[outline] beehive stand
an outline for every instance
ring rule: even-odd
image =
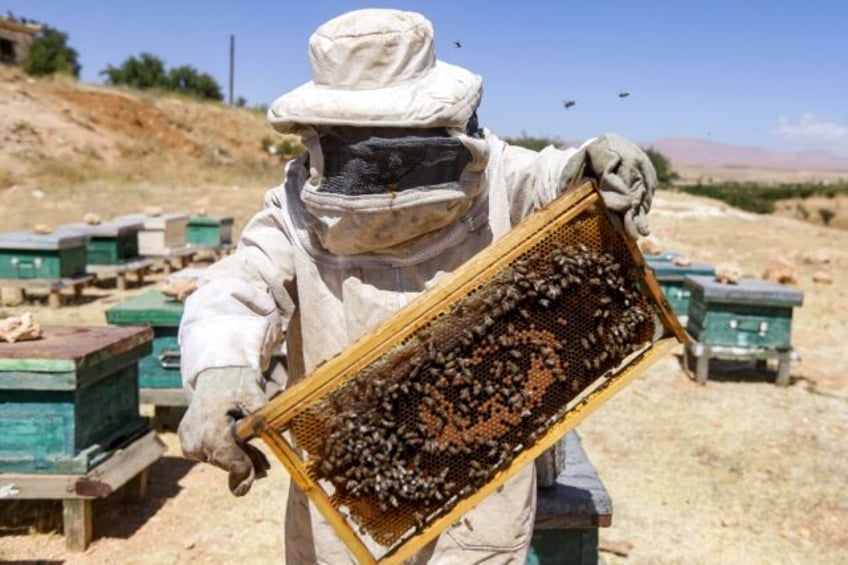
[[[791,327],[793,308],[803,304],[803,293],[793,288],[770,281],[743,278],[738,284],[722,284],[711,277],[690,275],[685,278],[684,285],[692,293],[686,328],[693,338],[685,347],[684,368],[702,385],[709,379],[709,367],[711,359],[739,360],[755,360],[762,364],[770,360],[777,361],[776,385],[787,386],[790,381],[790,362],[798,358],[791,344]]]
[[[257,435],[266,441],[360,562],[401,563],[556,442],[598,406],[686,337],[634,243],[613,226],[594,186],[586,184],[569,191],[449,275],[394,316],[242,422],[237,433],[244,439]]]
[[[147,467],[164,452],[164,447],[150,431],[148,423],[138,412],[137,361],[149,352],[153,333],[146,327],[45,327],[43,339],[13,343],[0,343],[0,490],[3,499],[63,499],[66,540],[70,549],[84,550],[91,538],[91,499],[105,496],[130,481],[138,497],[144,494]]]
[[[92,500],[109,496],[123,487],[127,499],[136,502],[142,501],[147,493],[149,467],[164,454],[167,446],[151,431],[122,447],[111,451],[108,458],[86,473],[70,474],[0,473],[0,509],[4,501],[21,500],[63,500],[63,531],[67,548],[72,551],[84,551],[91,542],[93,535],[93,517]]]

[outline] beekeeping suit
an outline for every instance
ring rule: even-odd
[[[343,349],[511,229],[520,220],[557,196],[569,182],[586,175],[600,181],[606,203],[633,237],[648,233],[645,220],[656,180],[650,161],[637,146],[615,135],[602,136],[578,148],[561,150],[550,147],[538,152],[510,146],[477,126],[476,113],[482,94],[482,78],[464,69],[435,60],[432,25],[420,14],[390,10],[361,10],[340,16],[319,27],[308,44],[314,79],[277,99],[268,111],[268,120],[279,132],[300,134],[307,152],[287,165],[283,183],[267,193],[264,209],[244,228],[236,253],[209,267],[200,287],[187,301],[180,330],[182,377],[192,401],[178,432],[186,455],[228,469],[231,491],[241,496],[268,466],[258,449],[235,444],[229,425],[239,414],[257,409],[274,393],[296,382]],[[531,464],[422,550],[413,561],[439,563],[524,562],[532,530],[535,510],[535,472]],[[289,494],[286,522],[287,562],[340,564],[354,561],[332,529],[295,486]],[[272,361],[281,348],[287,353],[284,371]]]

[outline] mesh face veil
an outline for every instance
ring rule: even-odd
[[[318,135],[324,162],[323,178],[318,190],[322,192],[341,194],[349,196],[393,193],[415,188],[450,185],[458,182],[463,171],[473,158],[470,152],[461,141],[442,128],[416,129],[343,127],[322,128]]]

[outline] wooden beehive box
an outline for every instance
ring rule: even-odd
[[[143,228],[143,222],[139,219],[125,218],[94,225],[83,223],[68,224],[62,227],[70,231],[75,231],[88,236],[87,250],[87,263],[91,265],[119,265],[139,258],[138,233]]]
[[[12,343],[0,342],[0,448],[0,472],[37,473],[84,473],[93,467],[115,447],[122,445],[148,430],[147,421],[138,414],[138,361],[150,352],[153,331],[144,327],[47,327],[43,339]]]
[[[151,290],[128,299],[107,310],[105,314],[108,323],[123,326],[147,325],[153,329],[154,334],[151,353],[140,361],[138,387],[143,388],[158,388],[181,389],[179,345],[177,339],[179,325],[183,311],[183,303],[156,290]]]
[[[686,337],[634,243],[612,226],[601,198],[591,184],[569,191],[443,279],[391,318],[240,423],[237,433],[244,439],[256,435],[266,441],[360,562],[403,562],[554,443],[601,403]]]
[[[189,220],[186,235],[188,243],[192,245],[216,247],[224,244],[228,244],[232,242],[233,217],[209,216],[193,216]]]
[[[684,279],[689,275],[697,275],[712,276],[715,272],[714,266],[708,264],[696,263],[685,265],[677,265],[668,261],[654,261],[646,257],[648,265],[652,270],[672,310],[678,317],[683,318],[688,315],[691,291],[684,284]]]
[[[710,345],[783,349],[791,347],[791,327],[793,308],[803,304],[803,293],[793,288],[770,281],[743,278],[738,284],[723,284],[708,276],[687,276],[684,281],[685,287],[691,291],[691,300],[688,313],[687,330],[698,342]]]
[[[171,250],[184,247],[186,243],[186,230],[189,219],[188,214],[178,213],[166,213],[161,215],[133,214],[116,218],[120,221],[142,221],[142,227],[138,232],[138,251],[141,256],[156,256],[167,255]]]
[[[87,236],[73,231],[58,230],[48,234],[41,234],[23,231],[0,234],[0,278],[15,279],[62,279],[86,274],[86,252]]]

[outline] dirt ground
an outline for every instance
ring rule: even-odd
[[[626,558],[604,550],[601,555],[608,564],[774,563],[848,563],[848,365],[842,352],[848,339],[848,231],[802,221],[789,206],[782,215],[757,216],[740,212],[715,201],[663,191],[657,195],[650,225],[665,249],[679,251],[702,263],[736,262],[747,276],[759,277],[770,260],[781,257],[793,263],[805,304],[794,311],[793,343],[801,359],[792,365],[792,385],[780,389],[773,384],[773,373],[758,373],[746,364],[725,365],[704,387],[686,377],[676,355],[667,356],[579,425],[584,447],[613,498],[613,525],[601,531],[602,546],[629,547]],[[61,81],[35,81],[0,67],[0,225],[4,231],[79,221],[87,211],[108,218],[155,204],[168,211],[233,215],[237,231],[260,205],[264,191],[280,177],[279,163],[262,152],[261,139],[270,133],[260,113],[84,86]],[[174,433],[160,434],[169,451],[150,470],[150,490],[144,503],[124,503],[116,495],[94,503],[94,541],[85,553],[67,553],[61,533],[61,508],[51,504],[0,502],[0,563],[280,563],[283,559],[283,512],[288,476],[273,458],[271,474],[242,499],[230,496],[223,471],[182,459]],[[160,272],[142,288],[118,292],[110,282],[85,288],[82,303],[51,310],[37,297],[16,306],[0,306],[0,317],[31,311],[42,325],[104,325],[104,310],[137,293],[151,289],[164,277]],[[812,282],[817,271],[831,276],[832,284]]]
[[[802,360],[792,364],[792,384],[785,389],[773,385],[773,372],[757,372],[748,364],[715,365],[707,386],[697,385],[682,372],[677,354],[666,357],[578,426],[584,446],[611,495],[614,508],[612,527],[601,530],[602,545],[630,547],[627,557],[601,551],[606,563],[848,563],[848,499],[845,494],[848,474],[848,369],[842,353],[848,334],[848,300],[844,284],[848,270],[848,232],[807,224],[787,217],[746,215],[714,201],[661,191],[653,212],[653,232],[663,246],[707,263],[736,262],[747,276],[759,277],[767,262],[780,255],[795,264],[798,288],[804,292],[804,305],[795,311],[792,340]],[[236,499],[227,492],[224,472],[181,459],[174,433],[162,433],[169,452],[150,469],[150,493],[143,504],[123,503],[116,496],[95,502],[93,543],[84,554],[66,553],[60,530],[60,509],[43,504],[0,503],[0,560],[21,562],[112,563],[226,563],[241,560],[257,563],[282,562],[284,502],[288,476],[276,460],[269,478],[259,482],[248,496]],[[164,275],[158,274],[143,288],[119,292],[107,284],[86,289],[84,303],[51,310],[38,300],[0,310],[4,316],[31,310],[42,324],[97,325],[105,323],[102,311],[130,295],[152,288]],[[827,271],[834,284],[813,283],[812,274]],[[250,193],[257,203],[263,190],[257,187]]]

